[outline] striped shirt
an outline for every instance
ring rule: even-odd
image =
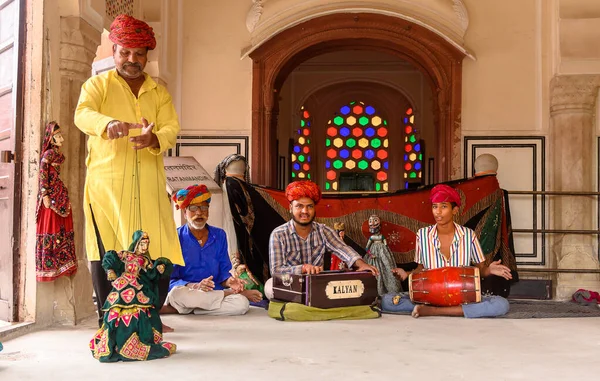
[[[317,266],[323,266],[324,256],[325,252],[329,251],[335,254],[350,267],[360,258],[360,255],[342,241],[333,229],[321,223],[312,222],[312,229],[306,239],[301,238],[296,232],[293,219],[277,228],[271,233],[269,244],[269,258],[271,274],[286,273],[301,274],[303,264],[311,264]]]
[[[440,241],[437,232],[437,225],[428,226],[419,230],[417,234],[415,256],[415,262],[422,264],[425,269],[433,269],[450,266],[454,267],[467,266],[471,266],[471,263],[477,264],[484,261],[485,257],[475,232],[469,228],[459,225],[455,223],[455,232],[452,243],[450,247],[450,258],[448,261],[441,252],[440,247]]]

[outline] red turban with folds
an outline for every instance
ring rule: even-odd
[[[126,48],[141,48],[146,47],[150,50],[153,50],[156,46],[156,41],[154,35],[153,29],[145,22],[124,14],[123,14],[116,17],[112,23],[110,29],[109,39],[114,43]]]
[[[459,195],[457,191],[453,188],[447,185],[443,184],[438,184],[431,190],[430,199],[431,203],[452,202],[456,203],[457,207],[461,205],[461,200]]]
[[[320,189],[315,183],[311,181],[306,180],[304,181],[296,181],[289,184],[286,189],[285,193],[286,197],[290,203],[293,201],[303,197],[307,197],[311,199],[316,204],[320,201],[322,194]]]

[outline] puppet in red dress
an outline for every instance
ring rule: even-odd
[[[73,223],[69,198],[67,189],[60,178],[60,166],[64,163],[65,157],[59,150],[64,140],[59,125],[52,121],[46,127],[40,160],[38,201],[36,215],[37,228],[36,233],[36,280],[41,281],[52,281],[60,276],[74,274],[77,269],[77,260],[75,252]]]

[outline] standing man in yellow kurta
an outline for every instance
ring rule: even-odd
[[[179,241],[166,188],[166,179],[162,155],[166,150],[174,146],[180,127],[170,94],[143,71],[147,62],[148,51],[155,48],[156,42],[152,28],[144,22],[126,15],[120,15],[112,22],[109,38],[114,43],[113,53],[116,69],[89,78],[83,85],[75,116],[75,125],[88,136],[87,171],[84,200],[87,257],[91,262],[92,275],[97,301],[100,324],[103,316],[102,307],[112,287],[100,265],[105,250],[124,250],[136,230],[143,229],[151,237],[149,251],[153,259],[166,256],[175,264],[184,265]],[[160,304],[155,308],[160,309],[167,295],[169,281],[159,284]]]

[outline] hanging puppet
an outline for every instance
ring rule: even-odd
[[[113,250],[107,251],[102,260],[102,266],[107,273],[107,277],[112,283],[112,289],[103,307],[104,314],[103,323],[90,342],[90,348],[94,357],[102,362],[149,360],[167,357],[176,351],[176,344],[162,341],[163,326],[158,312],[159,308],[158,282],[159,278],[168,278],[174,267],[169,259],[162,257],[152,261],[148,252],[150,241],[147,233],[139,230],[134,233],[132,242],[128,249],[118,252]]]
[[[331,261],[330,270],[347,270],[348,268],[345,262],[344,262],[338,257],[335,254],[331,254]],[[334,225],[334,229],[339,236],[341,240],[345,242],[345,224],[342,222],[335,222]]]
[[[75,273],[77,269],[77,260],[75,252],[72,213],[67,189],[60,177],[60,168],[66,159],[60,149],[64,141],[59,124],[52,122],[46,126],[40,159],[38,199],[36,213],[36,279],[41,282],[52,281],[63,275],[67,276]]]
[[[386,239],[380,232],[381,226],[381,222],[379,217],[375,215],[371,215],[368,220],[369,228],[371,235],[367,243],[366,250],[365,261],[378,269],[380,274],[377,278],[377,286],[379,295],[382,296],[387,293],[393,292],[395,293],[400,292],[401,287],[398,281],[392,271],[396,267],[393,254],[387,245]]]
[[[231,154],[224,158],[215,169],[214,181],[223,188],[223,213],[224,229],[227,233],[229,254],[232,263],[233,273],[244,279],[251,280],[256,285],[254,289],[262,290],[263,283],[270,277],[269,270],[269,264],[268,244],[271,231],[286,221],[274,210],[266,202],[249,182],[248,175],[249,169],[245,157],[238,154]],[[261,222],[257,224],[254,219],[256,215],[261,215]]]

